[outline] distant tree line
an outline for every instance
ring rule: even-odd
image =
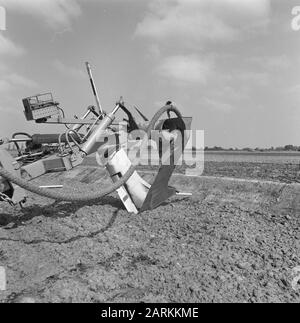
[[[280,147],[260,148],[254,148],[256,149],[246,147],[241,149],[237,148],[224,148],[220,146],[209,147],[207,145],[204,150],[207,151],[244,151],[253,152],[257,151],[261,152],[270,151],[300,151],[300,146],[288,145],[287,145]],[[12,151],[16,150],[16,147],[14,143],[11,143],[6,146],[6,150]],[[21,149],[25,149],[26,145],[24,143],[20,143],[19,145]],[[197,150],[196,147],[193,147],[192,150],[195,151]]]
[[[261,152],[270,151],[300,151],[300,146],[289,145],[285,145],[285,146],[280,147],[260,148],[258,147],[254,149],[252,148],[246,147],[241,149],[237,148],[226,148],[218,146],[210,147],[206,146],[204,150],[207,151],[244,151],[253,152],[257,151]],[[192,147],[193,151],[197,151],[196,147]]]

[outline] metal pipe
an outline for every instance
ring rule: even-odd
[[[111,114],[113,115],[117,113],[120,108],[120,105],[121,104],[117,103],[114,109]]]
[[[11,139],[7,142],[10,143],[26,142],[32,142],[32,139],[30,138],[23,138],[23,139],[21,138],[19,139]]]
[[[96,124],[97,126],[97,122],[100,120],[101,116],[98,116],[97,118],[92,125],[87,128],[87,131],[84,137],[83,136],[83,141],[85,141],[92,132],[95,126]]]
[[[49,118],[42,123],[45,124],[61,124],[66,125],[64,124],[71,125],[75,125],[79,124],[84,125],[92,125],[94,122],[94,120],[90,120],[72,119],[61,119]]]
[[[63,188],[63,185],[47,185],[45,186],[39,186],[40,188],[45,189],[56,189]]]
[[[93,92],[96,102],[96,104],[98,108],[100,114],[104,114],[104,112],[101,106],[100,100],[99,97],[94,81],[91,69],[89,62],[86,62],[87,71],[89,76]]]
[[[89,155],[97,151],[102,144],[106,143],[102,141],[104,133],[108,128],[114,122],[116,113],[119,109],[120,108],[120,104],[118,102],[117,104],[111,113],[106,115],[105,116],[101,121],[101,122],[94,131],[89,137],[85,144],[83,145],[82,150],[86,155]]]
[[[87,118],[90,114],[91,112],[92,114],[92,108],[90,107],[88,107],[88,109],[86,113],[81,117],[81,120],[83,120]],[[72,129],[73,130],[75,131],[79,131],[83,126],[82,124],[77,124],[73,126]]]

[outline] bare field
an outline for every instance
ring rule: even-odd
[[[0,204],[0,265],[6,268],[8,281],[6,292],[0,292],[0,302],[129,302],[300,302],[300,290],[291,284],[295,278],[293,269],[300,265],[300,184],[291,184],[277,176],[275,183],[230,181],[220,178],[193,178],[177,175],[172,178],[171,184],[185,191],[193,192],[193,198],[174,198],[157,209],[137,215],[127,213],[115,194],[95,204],[58,203],[30,194],[28,203],[24,209],[12,209],[4,204]],[[100,189],[109,182],[102,170],[87,165],[74,170],[67,174],[49,174],[39,179],[36,183],[64,184],[67,189],[86,191]],[[243,166],[239,163],[207,162],[205,173],[215,176],[235,175],[240,178],[264,178],[264,176],[253,176],[252,162]],[[282,165],[274,164],[274,171],[280,169]],[[264,170],[269,168],[260,163]],[[147,174],[145,179],[150,179],[151,175]]]
[[[248,152],[205,152],[204,157],[205,162],[203,176],[210,176],[229,177],[245,179],[250,179],[265,180],[286,183],[300,183],[300,153],[296,152],[268,152],[264,153]],[[96,157],[88,157],[84,163],[87,166],[97,166]],[[176,167],[176,172],[184,175],[187,168],[194,168],[184,165]],[[158,170],[159,166],[139,166],[139,170]],[[148,159],[142,157],[145,161]]]
[[[210,162],[226,162],[249,163],[261,163],[265,164],[269,163],[274,164],[291,164],[300,165],[300,152],[246,152],[240,151],[236,152],[226,151],[222,151],[220,152],[205,152],[205,161]]]

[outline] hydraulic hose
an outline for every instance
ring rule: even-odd
[[[59,192],[41,188],[9,172],[2,167],[0,167],[0,176],[4,177],[9,181],[28,191],[29,191],[38,195],[53,199],[57,201],[83,202],[87,202],[99,200],[104,197],[112,193],[118,189],[126,183],[136,170],[137,166],[137,163],[134,163],[129,169],[125,175],[118,181],[114,183],[105,189],[99,192],[93,193],[70,193],[63,191],[59,191]],[[150,122],[147,131],[147,135],[144,139],[141,146],[142,148],[146,145],[148,140],[151,136],[151,131],[155,129],[155,125],[162,115],[167,112],[174,112],[178,118],[182,118],[180,111],[176,107],[171,105],[168,105],[161,108],[154,116]]]

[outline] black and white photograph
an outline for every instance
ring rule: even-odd
[[[202,303],[300,303],[300,0],[0,0],[0,301],[2,305],[10,303],[81,303],[94,305],[87,313],[97,320],[116,319],[134,320],[162,318],[169,319],[201,318]],[[67,315],[84,315],[84,311],[76,308]]]

